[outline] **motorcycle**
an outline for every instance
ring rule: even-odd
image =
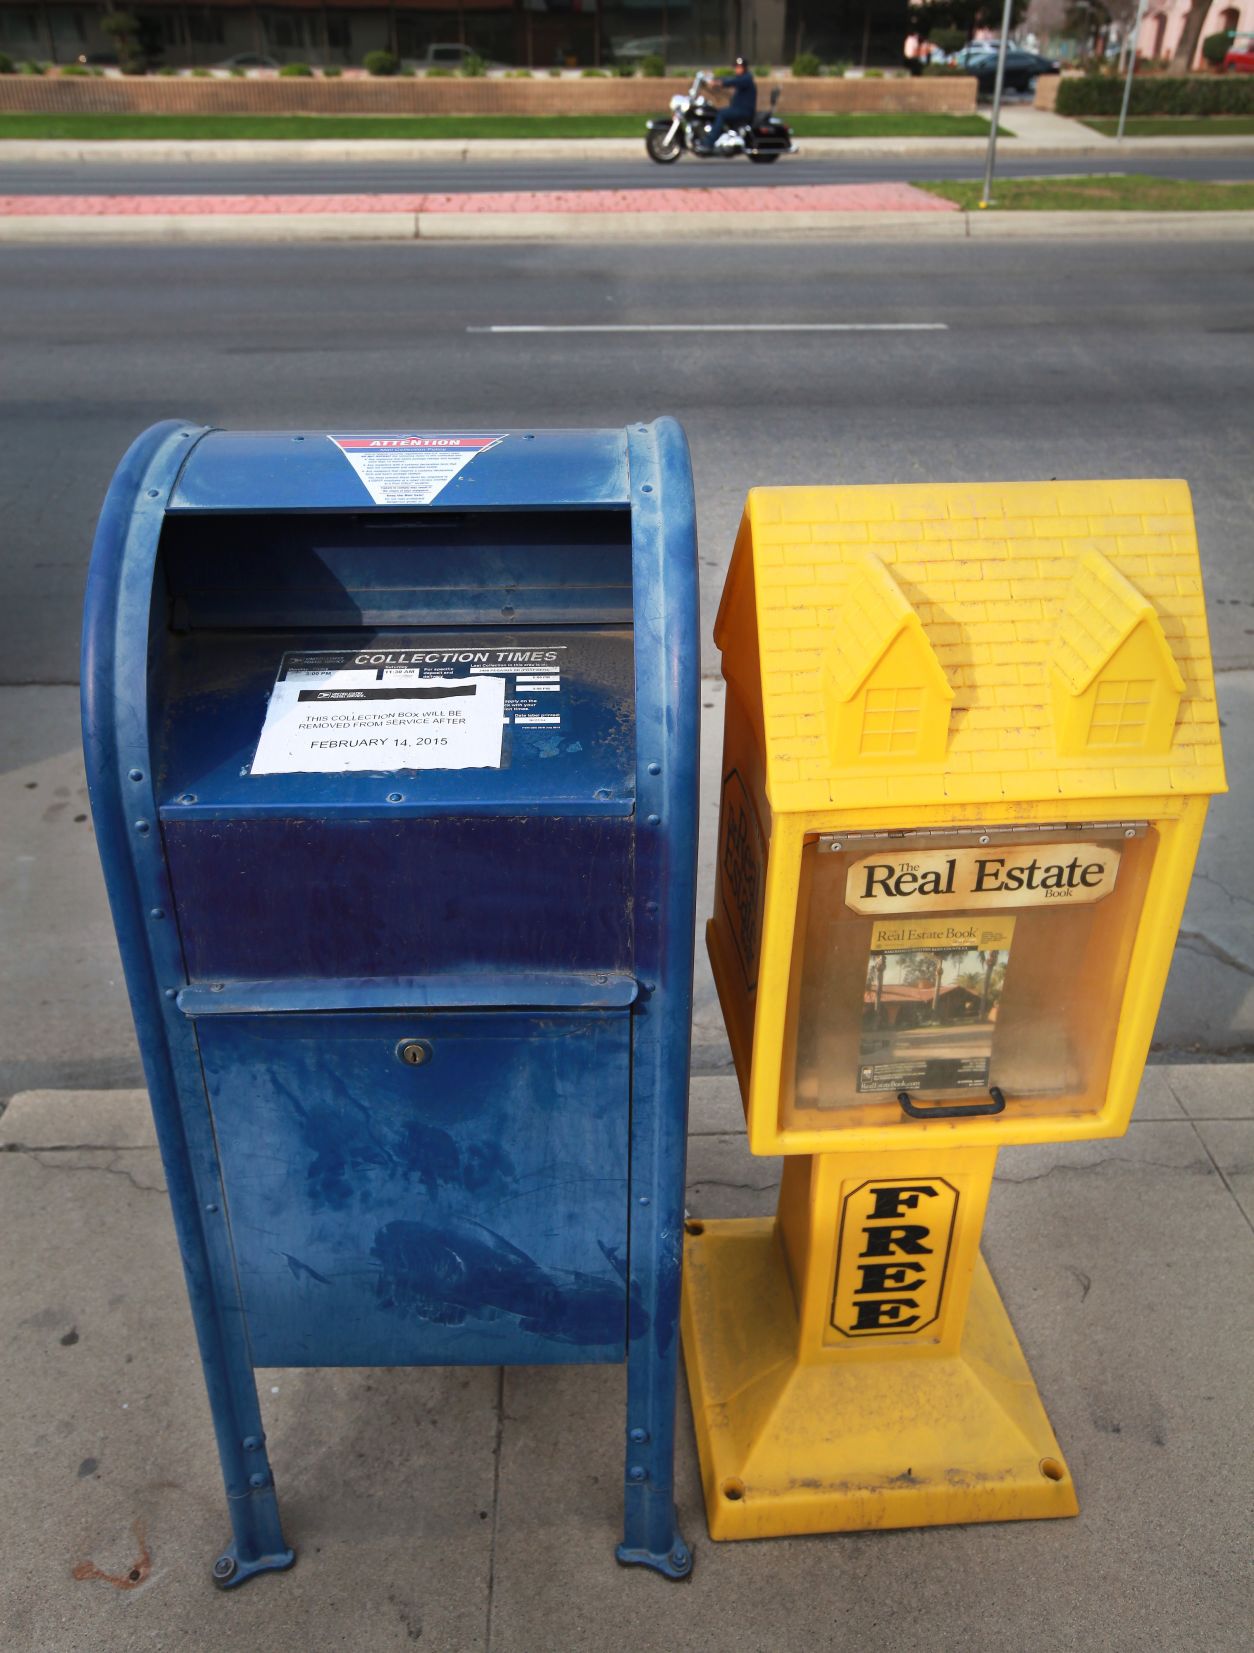
[[[646,127],[645,147],[650,159],[659,164],[673,164],[686,149],[701,158],[728,158],[743,154],[754,164],[773,164],[781,154],[799,153],[789,127],[774,114],[781,88],[773,88],[768,111],[756,114],[753,120],[724,130],[712,150],[706,149],[708,135],[717,113],[717,106],[704,95],[704,87],[714,84],[714,77],[698,70],[687,93],[671,97],[671,117],[651,120]]]

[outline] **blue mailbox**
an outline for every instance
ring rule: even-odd
[[[233,1538],[212,1569],[223,1586],[289,1564],[256,1392],[254,1367],[474,1363],[627,1362],[625,1530],[617,1559],[683,1578],[693,1562],[675,1521],[672,1472],[693,941],[699,670],[694,502],[686,440],[673,420],[618,431],[235,433],[168,421],[142,434],[122,461],[102,509],[87,591],[82,671],[84,740],[93,813],[161,1147],[224,1474]]]

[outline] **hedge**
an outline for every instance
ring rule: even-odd
[[[1173,116],[1254,115],[1254,77],[1242,76],[1171,77],[1149,76],[1133,81],[1129,113],[1134,116],[1160,115]],[[1122,101],[1123,80],[1092,77],[1064,77],[1058,88],[1056,113],[1067,116],[1119,116]]]

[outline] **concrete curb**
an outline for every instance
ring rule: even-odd
[[[0,244],[132,243],[143,244],[354,241],[677,242],[692,238],[692,218],[677,213],[449,213],[409,212],[287,214],[0,217]],[[1193,239],[1254,239],[1254,213],[1074,212],[964,213],[785,211],[767,213],[730,211],[702,215],[702,224],[723,234],[741,232],[759,241],[813,239],[834,241],[1100,239],[1172,240]]]
[[[42,163],[163,164],[182,161],[215,164],[333,163],[341,161],[425,163],[643,160],[643,139],[418,140],[36,140],[0,139],[0,162]],[[1011,137],[998,140],[1003,153],[1026,158],[1105,156],[1112,159],[1185,154],[1212,155],[1254,155],[1254,138],[1142,138],[1119,142],[1088,132],[1065,142],[1040,142]],[[987,140],[978,137],[942,139],[877,139],[799,138],[802,154],[811,158],[875,158],[958,159],[984,155]]]

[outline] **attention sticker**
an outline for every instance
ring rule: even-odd
[[[475,458],[503,441],[503,434],[453,434],[396,433],[371,435],[328,435],[328,439],[344,454],[377,505],[420,505],[429,503]]]

